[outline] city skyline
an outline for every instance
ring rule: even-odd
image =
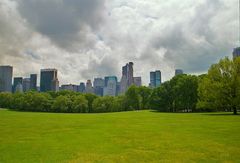
[[[121,74],[118,68],[130,61],[136,63],[135,70],[135,76],[142,76],[142,83],[147,86],[149,82],[148,76],[149,70],[160,70],[163,72],[162,81],[169,80],[174,74],[174,70],[179,68],[184,70],[185,73],[198,74],[205,73],[210,65],[217,62],[219,59],[232,54],[232,49],[240,46],[238,42],[238,0],[215,0],[217,1],[205,0],[196,2],[187,0],[180,1],[174,0],[167,1],[161,0],[135,0],[131,1],[123,0],[108,1],[104,0],[80,1],[74,0],[70,2],[57,0],[52,1],[8,0],[2,0],[0,3],[0,65],[11,65],[15,68],[14,76],[22,76],[26,77],[33,72],[40,76],[39,69],[51,67],[59,70],[58,78],[61,84],[70,83],[78,83],[79,78],[85,82],[88,78],[116,75],[120,80]]]

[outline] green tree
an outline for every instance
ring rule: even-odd
[[[75,98],[73,100],[72,108],[72,112],[77,113],[84,113],[88,112],[88,102],[86,98],[82,95],[77,95],[79,96],[75,96]]]
[[[141,98],[139,94],[138,87],[134,85],[133,85],[131,86],[130,86],[125,94],[126,98],[126,103],[128,106],[129,110],[140,110],[140,103]]]
[[[11,106],[12,100],[13,102],[13,97],[11,93],[0,93],[0,108],[10,108]]]
[[[151,110],[152,109],[162,111],[166,111],[168,112],[173,111],[173,104],[174,98],[172,93],[172,89],[170,81],[165,81],[161,86],[154,89],[150,97],[150,102],[149,102]]]
[[[112,102],[111,108],[111,112],[117,112],[126,111],[127,109],[126,101],[126,97],[123,95],[115,97],[114,98]]]
[[[93,103],[93,110],[91,111],[98,113],[107,112],[111,112],[112,107],[114,99],[114,97],[108,96],[102,96],[104,97],[99,97],[94,100]]]
[[[92,106],[93,102],[98,96],[94,94],[88,93],[86,94],[84,94],[84,95],[88,102],[88,112],[90,112],[91,113],[93,109]]]
[[[216,64],[212,65],[208,71],[207,75],[203,78],[199,84],[199,96],[198,107],[201,108],[208,108],[216,110],[224,110],[228,109],[233,110],[233,114],[237,114],[237,110],[240,106],[238,105],[240,105],[239,100],[240,102],[240,57],[235,58],[237,59],[231,60],[227,58],[223,59],[222,59]]]
[[[174,98],[174,103],[175,111],[185,111],[189,112],[190,110],[194,111],[196,107],[196,105],[198,98],[198,90],[197,92],[198,86],[198,78],[196,77],[198,76],[182,74],[184,75],[179,75],[173,78],[170,82],[172,82],[172,86]]]
[[[143,86],[142,86],[138,88],[138,92],[141,98],[141,109],[149,109],[148,106],[150,98],[152,91],[149,87]]]
[[[64,113],[68,112],[71,112],[72,103],[71,99],[67,96],[66,96],[61,95],[57,97],[54,101],[52,107],[52,111],[55,112],[66,112]]]

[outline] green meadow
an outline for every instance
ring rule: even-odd
[[[72,114],[50,113],[41,113],[19,112],[0,109],[0,163],[11,162],[90,162],[189,162],[240,162],[240,116],[232,115],[232,113],[162,113],[151,111],[140,111],[113,113],[95,114]]]

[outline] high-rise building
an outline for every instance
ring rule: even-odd
[[[85,83],[81,82],[79,86],[78,92],[84,93],[86,88]]]
[[[181,69],[176,69],[175,72],[175,76],[183,74],[183,70]]]
[[[141,77],[134,77],[134,84],[139,87],[142,86],[142,81]]]
[[[0,66],[0,92],[12,92],[12,79],[13,71],[13,67],[9,66]]]
[[[23,87],[23,92],[26,92],[30,90],[30,78],[24,78],[23,80],[22,89]]]
[[[12,91],[13,93],[17,92],[21,92],[24,90],[21,90],[23,85],[23,78],[21,77],[14,77],[13,86],[13,90]]]
[[[37,74],[31,74],[30,77],[30,89],[33,90],[37,91]]]
[[[94,87],[94,93],[99,96],[103,96],[103,91],[105,84],[104,79],[100,78],[95,78],[94,81],[94,85],[93,83]]]
[[[115,76],[107,76],[109,77],[105,77],[105,84],[107,81],[107,83],[104,88],[104,96],[116,96],[117,94],[117,77]]]
[[[240,47],[236,48],[233,50],[233,58],[240,57]]]
[[[155,87],[159,87],[161,84],[161,71],[159,70],[156,71],[154,72],[155,71],[151,72],[150,73],[150,87],[155,88]]]
[[[119,82],[117,82],[117,90],[116,94],[119,95],[120,95],[121,91],[121,83]]]
[[[41,92],[52,91],[58,91],[59,89],[59,83],[57,75],[57,70],[55,69],[43,69],[41,70],[40,83],[40,90]]]
[[[67,90],[71,91],[78,92],[79,88],[79,86],[77,85],[69,84],[65,84],[67,85],[63,85],[61,86],[61,90]]]
[[[121,85],[120,83],[121,87],[121,93],[125,93],[125,92],[128,88],[130,86],[133,84],[134,84],[133,69],[133,64],[134,66],[133,62],[130,62],[128,63],[124,66],[122,68],[122,72]]]
[[[19,92],[22,93],[23,91],[23,85],[20,83],[18,83],[15,88],[15,92]]]
[[[94,93],[94,91],[91,80],[87,80],[86,87],[86,93]]]

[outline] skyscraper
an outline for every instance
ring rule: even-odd
[[[33,90],[37,91],[37,74],[31,74],[30,77],[30,89]]]
[[[67,90],[71,91],[78,92],[79,88],[79,86],[77,85],[69,84],[65,84],[67,85],[63,85],[61,86],[61,90]]]
[[[21,92],[24,90],[21,90],[21,89],[23,85],[23,78],[21,77],[14,77],[13,86],[13,93],[17,92]]]
[[[104,79],[100,78],[95,78],[94,81],[94,85],[93,83],[94,87],[94,93],[99,96],[103,96],[103,91],[105,84]]]
[[[94,93],[94,89],[93,89],[91,80],[87,80],[86,87],[86,93]]]
[[[81,82],[79,86],[79,88],[78,92],[84,93],[86,88],[85,85],[85,83]]]
[[[175,72],[175,76],[183,74],[183,70],[181,69],[176,69]]]
[[[233,58],[240,57],[240,47],[236,48],[233,50]]]
[[[0,92],[12,92],[12,79],[13,71],[13,67],[9,66],[0,66]]]
[[[23,80],[22,89],[23,87],[23,92],[26,92],[30,90],[30,78],[24,78]]]
[[[40,83],[40,90],[41,92],[52,91],[58,91],[59,89],[59,83],[57,75],[57,70],[55,69],[43,69],[41,70]]]
[[[122,72],[121,85],[120,83],[121,87],[121,93],[125,93],[125,92],[128,88],[130,86],[133,84],[134,84],[133,69],[133,64],[134,66],[133,62],[130,62],[128,63],[124,66],[122,68]]]
[[[105,77],[105,82],[106,84],[104,88],[104,96],[116,96],[117,94],[117,77],[115,76],[107,76],[109,77]]]
[[[161,84],[161,71],[159,70],[156,71],[154,72],[155,71],[151,72],[150,73],[150,87],[155,88],[155,87],[159,87]]]
[[[142,82],[141,77],[134,77],[134,84],[139,87],[142,86]]]

